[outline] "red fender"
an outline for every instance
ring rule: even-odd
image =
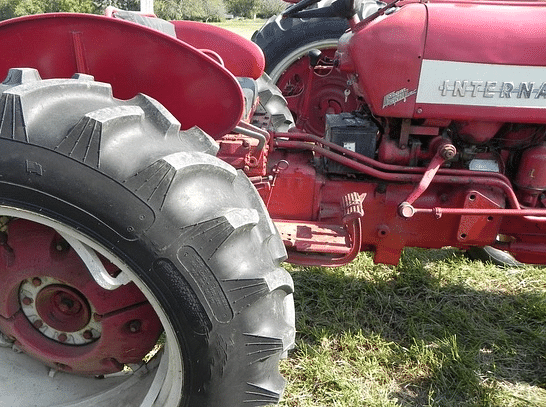
[[[221,57],[226,68],[236,76],[243,77],[249,77],[257,79],[263,74],[265,67],[265,58],[262,51],[257,45],[234,33],[225,29],[211,25],[203,23],[191,21],[172,21],[175,27],[177,38],[193,46],[198,49],[206,49],[214,51]]]
[[[238,123],[242,117],[244,105],[243,93],[235,77],[226,69],[211,58],[187,43],[152,29],[122,20],[95,15],[61,13],[21,17],[0,23],[0,55],[0,77],[5,78],[10,67],[30,67],[38,69],[42,78],[67,78],[78,72],[93,75],[97,81],[111,83],[115,97],[128,100],[141,91],[159,101],[181,122],[183,130],[196,125],[214,137],[219,137],[231,131]]]

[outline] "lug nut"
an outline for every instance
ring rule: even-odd
[[[38,319],[33,322],[34,327],[38,329],[40,329],[43,325],[43,321]]]
[[[67,251],[69,247],[68,243],[64,240],[58,240],[60,241],[56,242],[55,249],[60,252],[62,252]]]
[[[83,334],[83,338],[87,340],[89,340],[93,338],[93,335],[91,331],[90,330],[86,330]]]
[[[28,306],[32,304],[33,303],[33,299],[29,297],[24,297],[22,300],[22,304]]]
[[[57,338],[59,342],[63,342],[62,343],[66,342],[68,338],[67,339],[67,335],[63,333],[64,334],[59,334]]]
[[[142,324],[140,320],[133,320],[129,322],[129,328],[130,332],[135,333],[139,332],[141,330],[141,326]]]
[[[412,205],[407,202],[404,202],[399,205],[398,210],[400,216],[407,219],[413,217],[415,213],[415,210]]]
[[[39,287],[42,283],[42,280],[39,278],[37,277],[32,279],[32,283],[35,287]]]

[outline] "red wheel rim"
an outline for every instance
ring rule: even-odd
[[[3,288],[0,292],[0,331],[5,335],[15,339],[15,343],[20,350],[55,369],[85,375],[103,375],[117,372],[129,364],[139,364],[149,351],[155,346],[162,329],[159,319],[143,293],[132,282],[113,290],[105,290],[95,282],[81,259],[73,249],[58,243],[61,239],[55,230],[39,224],[23,220],[15,220],[10,223],[7,243],[11,260],[0,266],[0,279],[3,283]],[[112,273],[120,270],[103,259],[105,269]]]
[[[347,83],[347,75],[331,67],[321,69],[321,61],[314,70],[311,87],[309,87],[309,60],[308,56],[303,56],[288,67],[280,76],[276,84],[282,92],[288,103],[289,108],[293,115],[296,122],[296,127],[313,134],[324,135],[325,118],[326,114],[336,114],[353,111],[358,107],[357,99],[352,91],[347,97],[345,93],[348,88]],[[336,49],[332,48],[321,49],[323,57],[333,59]],[[305,106],[306,92],[310,92],[308,106]]]

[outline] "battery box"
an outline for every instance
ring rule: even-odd
[[[376,125],[371,121],[358,117],[351,113],[343,113],[334,115],[326,115],[326,130],[325,139],[342,147],[370,158],[374,158],[375,156],[377,134],[378,130]],[[330,173],[357,173],[359,172],[326,158],[325,163],[326,171]]]

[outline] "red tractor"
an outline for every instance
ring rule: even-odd
[[[296,128],[313,134],[324,135],[327,114],[338,114],[344,112],[352,112],[358,105],[358,96],[347,87],[348,73],[333,68],[331,62],[335,55],[339,39],[350,27],[346,18],[333,17],[327,13],[314,12],[318,17],[284,18],[282,14],[270,17],[261,28],[253,34],[252,39],[263,51],[266,60],[265,71],[281,91],[294,118]],[[466,252],[471,259],[490,261],[500,266],[515,266],[522,265],[507,252],[490,246],[469,248]],[[358,3],[358,7],[355,11],[361,20],[371,15],[387,4],[376,0],[367,0]],[[313,8],[330,6],[334,0],[320,0]],[[290,4],[298,0],[284,0]],[[311,57],[314,61],[310,72]]]
[[[345,93],[354,97],[353,111],[327,112],[324,131],[317,134],[294,127],[283,96],[264,75],[265,59],[257,46],[224,30],[194,22],[167,22],[117,10],[108,16],[53,14],[14,19],[0,24],[2,85],[0,131],[0,280],[1,403],[14,406],[257,406],[277,403],[285,386],[276,366],[293,344],[295,330],[291,278],[279,265],[284,260],[303,265],[339,266],[350,262],[363,249],[375,252],[374,261],[396,265],[405,246],[467,248],[494,245],[523,262],[546,264],[546,51],[542,26],[546,2],[394,1],[360,19],[361,0],[337,0],[324,7],[307,9],[319,0],[305,0],[284,11],[285,18],[344,17],[350,24],[332,57],[311,56],[307,75],[334,70],[348,76]]]

